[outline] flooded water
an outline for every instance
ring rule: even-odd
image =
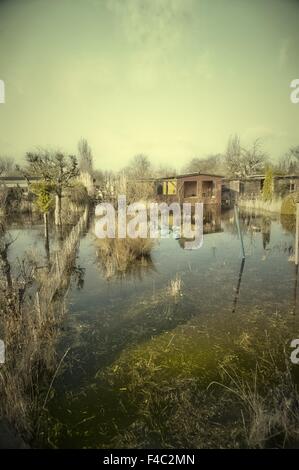
[[[93,232],[93,220],[81,239],[67,300],[68,309],[61,331],[57,352],[59,367],[47,400],[42,430],[36,439],[35,445],[54,447],[114,447],[123,446],[150,447],[186,445],[191,442],[187,431],[181,430],[186,437],[186,443],[171,421],[175,413],[176,424],[180,421],[173,404],[177,398],[177,391],[183,385],[188,394],[188,384],[206,389],[212,381],[219,380],[219,367],[225,364],[237,364],[241,373],[248,374],[254,369],[254,361],[265,349],[268,336],[283,339],[286,347],[298,334],[297,275],[293,259],[294,236],[292,219],[281,219],[274,215],[257,215],[241,213],[240,218],[246,254],[245,264],[241,258],[241,250],[232,211],[206,216],[203,248],[190,251],[184,249],[182,240],[168,239],[159,240],[152,250],[150,262],[135,264],[129,272],[107,278],[97,241]],[[10,253],[11,261],[22,257],[24,252],[37,251],[44,257],[43,229],[41,224],[18,226],[14,224],[9,229],[15,240]],[[212,421],[223,423],[227,418],[213,416]],[[179,286],[171,290],[171,281],[180,280]]]

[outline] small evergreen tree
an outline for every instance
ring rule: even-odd
[[[44,220],[44,224],[45,246],[48,259],[50,255],[49,246],[49,227],[48,229],[49,223],[48,216],[49,212],[54,206],[54,198],[55,184],[43,180],[36,183],[32,183],[29,188],[36,197],[34,202],[39,211],[43,214]]]
[[[264,201],[271,201],[273,197],[273,172],[272,168],[268,168],[268,169],[266,172],[263,188],[262,195]]]
[[[51,208],[53,208],[54,204],[54,200],[53,193],[55,190],[55,185],[52,184],[45,181],[38,181],[40,182],[30,184],[30,189],[36,197],[34,202],[37,208],[44,214],[49,212]]]

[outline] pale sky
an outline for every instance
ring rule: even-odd
[[[255,137],[263,137],[266,151],[275,159],[293,145],[299,145],[299,104],[295,105],[290,102],[290,82],[299,76],[299,2],[295,0],[0,0],[0,78],[6,82],[6,104],[0,104],[0,155],[10,155],[20,160],[26,152],[38,146],[56,148],[75,154],[79,137],[86,137],[93,150],[96,166],[103,169],[117,169],[123,166],[137,153],[146,153],[155,164],[171,165],[179,169],[190,158],[224,151],[230,134],[239,133],[244,144],[250,143]]]

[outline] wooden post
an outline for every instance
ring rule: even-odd
[[[299,237],[299,203],[296,203],[296,228],[295,245],[295,264],[298,265],[299,255],[298,251]]]
[[[245,259],[245,253],[243,239],[242,234],[240,228],[239,219],[239,215],[238,206],[235,204],[234,208],[235,220],[237,228],[240,241],[241,245],[242,254],[242,258]]]
[[[245,264],[245,257],[243,258],[242,259],[239,274],[238,282],[234,299],[232,313],[235,313],[236,309],[237,303],[239,296],[240,289],[242,278],[243,273]]]

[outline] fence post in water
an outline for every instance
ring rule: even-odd
[[[298,260],[299,256],[298,251],[299,233],[299,203],[296,203],[296,228],[295,245],[295,264],[298,265]]]
[[[242,258],[245,259],[245,253],[243,239],[242,234],[240,229],[239,218],[239,212],[238,207],[235,203],[234,208],[234,210],[235,220],[238,232],[238,234],[241,244],[242,254]]]

